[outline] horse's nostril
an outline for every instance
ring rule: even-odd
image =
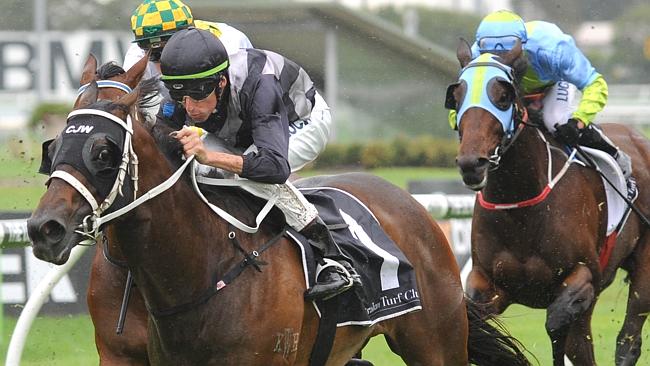
[[[39,230],[42,235],[48,242],[52,242],[56,243],[63,239],[65,235],[65,227],[56,221],[54,220],[50,220],[41,225],[40,230]]]

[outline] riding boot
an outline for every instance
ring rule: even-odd
[[[318,216],[304,228],[300,233],[306,237],[311,245],[319,250],[323,258],[321,265],[323,268],[319,274],[315,285],[305,292],[305,299],[310,300],[327,300],[349,289],[354,285],[361,285],[360,278],[349,261],[343,254],[338,246],[334,241],[325,223]]]
[[[626,153],[613,144],[613,142],[602,132],[600,128],[592,123],[583,129],[583,131],[579,139],[579,144],[606,152],[613,157],[621,169],[626,179],[627,179],[631,176],[632,170],[631,159]]]

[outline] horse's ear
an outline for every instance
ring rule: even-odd
[[[136,88],[131,92],[121,97],[113,103],[116,104],[125,106],[131,111],[133,111],[133,108],[137,107],[137,102],[139,98],[140,94],[140,88]],[[122,109],[116,109],[111,112],[121,118],[126,118],[126,112]]]
[[[148,54],[145,54],[145,56],[126,71],[126,76],[125,83],[134,89],[141,79],[148,64]]]
[[[502,60],[504,64],[512,66],[513,65],[515,60],[521,55],[522,51],[522,44],[520,40],[517,40],[515,45],[511,50],[504,54],[500,57]]]
[[[80,81],[80,86],[87,84],[96,79],[97,63],[98,63],[96,57],[91,53],[90,53],[85,63]]]
[[[72,109],[78,109],[83,108],[91,104],[96,102],[98,98],[98,86],[96,80],[91,80],[89,84],[86,88],[81,95],[79,95]]]
[[[459,44],[457,48],[457,59],[459,60],[461,68],[464,68],[471,60],[471,48],[469,44],[465,39],[461,37],[459,40]]]

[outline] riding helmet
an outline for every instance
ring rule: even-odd
[[[527,40],[527,33],[524,21],[520,16],[513,12],[506,10],[500,10],[489,14],[482,20],[477,29],[476,36],[476,41],[480,52],[503,51],[508,51],[513,48],[517,41],[525,44]]]
[[[191,27],[177,32],[170,38],[162,52],[160,63],[161,69],[161,80],[165,83],[171,94],[174,91],[178,92],[195,90],[204,86],[207,81],[210,85],[218,81],[221,74],[226,71],[229,65],[228,54],[223,44],[209,31]]]
[[[193,25],[194,20],[190,8],[184,4],[181,0],[146,0],[136,8],[131,17],[131,27],[136,39],[132,42],[145,43],[158,43],[170,37],[175,32]]]

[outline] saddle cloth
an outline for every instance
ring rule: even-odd
[[[608,180],[614,184],[620,193],[626,194],[628,199],[633,202],[637,199],[638,192],[635,180],[632,176],[627,182],[620,168],[614,159],[608,154],[600,150],[582,146],[581,149],[591,157]],[[625,221],[629,215],[630,209],[627,204],[623,199],[605,179],[601,177],[606,193],[608,214],[607,233],[608,236],[615,231],[620,231]]]
[[[328,187],[299,189],[307,199],[316,206],[322,219],[331,229],[332,236],[343,252],[350,259],[361,278],[363,285],[361,289],[353,288],[337,296],[340,303],[337,322],[337,326],[356,325],[368,326],[380,321],[393,318],[422,309],[413,267],[395,244],[385,233],[372,213],[363,203],[346,191]],[[304,273],[306,284],[311,287],[315,283],[316,267],[313,250],[304,237],[293,229],[288,229],[289,236],[301,249]],[[318,303],[313,302],[320,317],[321,312]]]

